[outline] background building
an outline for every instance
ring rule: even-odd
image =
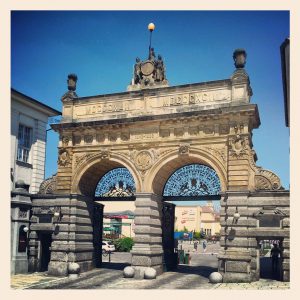
[[[29,187],[29,193],[37,193],[41,183],[44,179],[45,169],[46,127],[48,122],[48,118],[62,114],[58,111],[38,101],[11,88],[11,188],[14,188],[14,184],[19,180],[23,180]]]
[[[39,187],[44,178],[46,131],[49,116],[50,117],[62,114],[54,109],[13,89],[11,91],[11,273],[28,273],[28,238],[29,222],[31,214],[30,211],[32,204],[31,195],[39,191]]]
[[[176,206],[175,213],[175,230],[180,231],[188,231],[203,232],[207,235],[212,235],[219,234],[221,229],[220,222],[220,218],[218,213],[214,209],[213,204],[209,203],[204,206]]]

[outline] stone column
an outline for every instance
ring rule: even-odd
[[[161,216],[162,212],[161,197],[150,193],[137,193],[135,203],[136,207],[135,212],[135,228],[134,230],[135,234],[134,241],[135,243],[131,251],[132,257],[132,265],[135,270],[135,278],[144,278],[144,273],[146,268],[149,267],[154,268],[157,272],[157,276],[163,272],[162,261],[163,254],[162,239],[162,235]]]

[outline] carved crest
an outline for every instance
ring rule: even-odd
[[[247,155],[248,145],[248,141],[246,137],[243,137],[238,134],[234,137],[234,138],[229,141],[229,152],[231,156],[238,158],[242,157],[243,155]]]
[[[190,144],[186,143],[182,143],[184,144],[180,144],[179,147],[179,155],[188,155],[190,150]]]
[[[131,154],[131,159],[133,159],[134,163],[139,170],[141,171],[145,171],[151,168],[153,164],[157,158],[157,154],[156,154],[155,150],[152,149],[150,150],[133,151]]]

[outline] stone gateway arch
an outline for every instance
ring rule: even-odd
[[[229,79],[173,86],[169,86],[162,57],[157,60],[154,53],[145,61],[136,60],[133,79],[126,92],[85,97],[77,97],[76,90],[77,76],[73,74],[68,75],[68,92],[62,96],[63,109],[61,122],[51,126],[59,135],[58,156],[58,170],[56,175],[44,181],[39,194],[34,196],[30,230],[30,271],[38,270],[40,262],[40,232],[51,232],[51,256],[48,268],[49,274],[68,275],[68,264],[75,262],[79,264],[82,273],[102,264],[97,253],[101,225],[97,225],[100,208],[95,210],[94,195],[98,182],[106,173],[116,168],[126,168],[133,177],[135,184],[135,242],[132,252],[132,264],[137,278],[143,278],[146,267],[153,267],[159,274],[163,272],[162,213],[163,190],[170,176],[178,169],[191,164],[200,164],[213,169],[219,178],[221,201],[221,250],[218,255],[219,264],[218,271],[222,274],[224,282],[249,282],[258,280],[260,275],[259,254],[259,241],[263,239],[281,239],[283,250],[282,280],[289,281],[289,191],[283,189],[277,175],[256,165],[256,155],[252,142],[253,129],[259,128],[260,122],[257,104],[250,103],[252,92],[248,75],[244,69],[246,54],[244,50],[238,48],[234,53],[235,70]]]

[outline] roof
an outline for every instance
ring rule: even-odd
[[[11,94],[17,96],[18,96],[24,101],[25,101],[33,106],[37,107],[44,111],[50,116],[55,116],[63,114],[59,111],[49,106],[44,104],[41,102],[26,95],[12,88],[11,89]]]

